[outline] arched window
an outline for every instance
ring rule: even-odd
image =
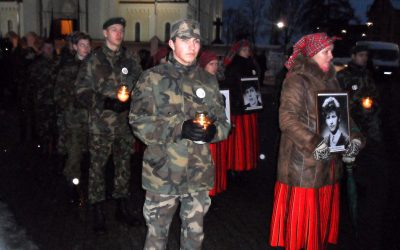
[[[165,38],[166,43],[170,38],[170,30],[171,26],[169,22],[168,21],[165,25],[165,36],[164,34]]]
[[[140,24],[141,23],[137,22],[135,24],[135,42],[140,42]]]
[[[8,31],[13,31],[13,24],[12,20],[8,20]]]

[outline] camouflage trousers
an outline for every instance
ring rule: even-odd
[[[129,196],[129,190],[131,171],[130,161],[133,148],[134,139],[132,135],[122,136],[91,135],[89,137],[89,148],[91,165],[89,169],[89,177],[88,198],[90,204],[100,202],[105,200],[105,168],[111,153],[113,156],[113,161],[115,170],[114,173],[114,181],[113,198],[125,198]]]
[[[203,219],[211,204],[211,200],[209,196],[209,191],[203,191],[194,193],[190,193],[182,195],[170,195],[158,194],[147,191],[144,205],[143,212],[147,227],[148,227],[144,249],[147,250],[162,250],[166,249],[170,224],[180,201],[181,205],[180,211],[181,225],[180,249],[187,250],[192,250],[201,249],[202,242],[204,238],[203,227]]]
[[[64,168],[63,173],[67,180],[71,180],[74,178],[80,179],[81,175],[81,163],[83,156],[83,152],[85,152],[87,147],[87,130],[82,128],[69,128],[67,130],[65,139],[66,139],[65,146],[66,144],[67,157]]]

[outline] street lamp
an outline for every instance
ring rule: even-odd
[[[282,31],[283,29],[284,31],[284,48],[286,51],[286,47],[288,42],[288,28],[286,24],[282,21],[280,21],[276,23],[277,28]]]
[[[279,29],[281,29],[285,27],[285,23],[281,21],[280,21],[276,24]]]
[[[373,26],[373,22],[366,22],[367,27],[369,27]]]

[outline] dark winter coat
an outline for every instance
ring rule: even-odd
[[[350,62],[348,67],[338,73],[337,78],[340,84],[341,88],[349,93],[350,109],[351,116],[356,124],[361,130],[364,136],[368,137],[368,140],[372,140],[375,142],[382,142],[382,134],[380,114],[381,110],[380,104],[381,102],[378,90],[372,77],[366,67],[361,67],[351,62]],[[372,98],[373,105],[369,110],[362,107],[362,99],[366,97]]]
[[[280,128],[282,132],[278,163],[278,173],[277,180],[288,185],[305,188],[319,188],[327,185],[336,183],[340,178],[342,174],[342,156],[338,153],[332,154],[329,159],[318,161],[313,158],[312,154],[317,145],[323,140],[323,137],[317,133],[317,120],[316,97],[317,93],[326,91],[333,92],[341,91],[339,85],[335,77],[335,72],[333,67],[325,74],[312,59],[306,58],[299,56],[286,78],[283,84],[280,101],[279,118]],[[351,138],[358,138],[363,141],[361,135],[357,132],[357,128],[351,122]],[[334,171],[331,170],[332,161],[334,165]]]
[[[259,77],[259,70],[257,65],[254,59],[250,57],[246,59],[238,55],[236,55],[230,64],[226,67],[225,74],[225,80],[223,86],[224,88],[228,88],[230,92],[230,96],[231,114],[236,115],[244,113],[244,102],[242,92],[243,94],[244,89],[242,90],[242,86],[241,78]]]

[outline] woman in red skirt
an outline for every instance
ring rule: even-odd
[[[227,169],[226,169],[227,147],[227,141],[225,140],[219,142],[210,144],[210,151],[214,162],[215,170],[214,188],[210,190],[210,196],[214,196],[226,190],[227,186],[227,180],[226,175]],[[199,66],[203,68],[208,72],[213,75],[217,75],[218,69],[218,65],[219,65],[217,56],[214,52],[206,50],[206,51],[202,52],[199,59]]]
[[[257,63],[252,54],[250,42],[246,40],[240,40],[234,44],[227,55],[224,60],[224,64],[226,68],[225,75],[224,87],[229,88],[230,94],[230,99],[232,130],[226,142],[227,146],[227,160],[225,163],[228,170],[239,172],[251,170],[256,168],[259,151],[258,114],[256,113],[257,109],[252,109],[253,112],[249,112],[250,109],[246,108],[243,92],[244,88],[242,78],[256,78],[260,79],[260,71]],[[259,95],[258,98],[261,99]]]
[[[275,187],[274,202],[269,241],[270,245],[276,247],[283,247],[288,250],[320,250],[325,249],[328,244],[336,244],[338,239],[339,217],[339,204],[340,194],[339,182],[342,172],[342,160],[349,163],[353,162],[363,143],[363,139],[355,126],[350,122],[351,138],[344,152],[331,154],[327,143],[317,131],[317,118],[316,93],[321,92],[332,92],[341,91],[335,76],[335,70],[331,63],[334,38],[329,37],[324,33],[317,33],[304,36],[294,45],[294,52],[285,65],[289,69],[282,88],[279,112],[279,118],[280,128],[282,132],[278,162],[277,181]]]

